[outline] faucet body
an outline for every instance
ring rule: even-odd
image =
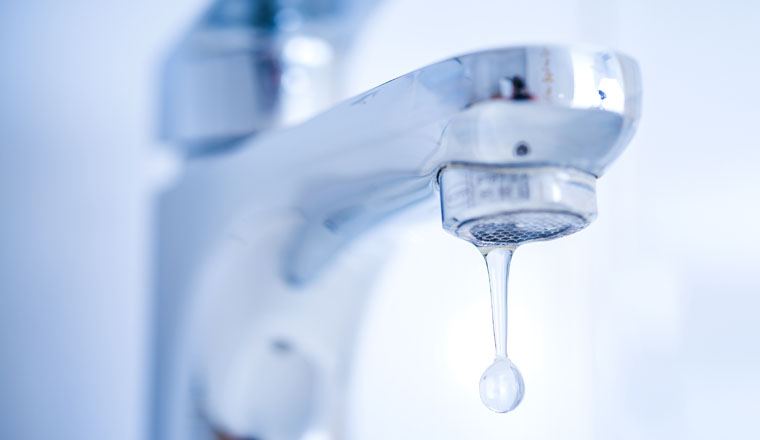
[[[344,102],[297,126],[255,134],[236,148],[214,154],[190,155],[179,180],[159,201],[157,296],[158,362],[157,366],[156,438],[193,438],[193,416],[199,410],[203,415],[206,437],[222,432],[242,438],[296,438],[313,427],[339,436],[346,375],[358,321],[379,255],[350,255],[351,243],[383,219],[427,202],[435,204],[440,174],[451,167],[469,169],[544,169],[584,174],[592,183],[620,153],[633,133],[639,115],[640,89],[637,63],[623,55],[553,46],[537,46],[493,50],[460,56],[417,70]],[[488,200],[495,210],[508,209],[514,199]]]

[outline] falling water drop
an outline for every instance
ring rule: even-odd
[[[484,405],[495,412],[504,413],[514,410],[522,401],[524,394],[524,383],[521,373],[508,357],[507,352],[507,289],[509,270],[511,259],[514,252],[514,247],[484,247],[480,249],[485,258],[489,276],[495,350],[495,359],[492,365],[487,368],[480,380],[480,396]]]
[[[524,383],[521,374],[515,365],[507,358],[501,358],[497,357],[491,366],[489,366],[483,374],[480,380],[480,393],[481,399],[485,406],[494,411],[500,413],[505,413],[514,410],[520,403],[524,394]]]

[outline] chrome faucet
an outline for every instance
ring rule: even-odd
[[[155,413],[154,439],[221,438],[296,439],[314,428],[340,439],[345,375],[375,257],[347,259],[344,250],[380,221],[419,204],[440,202],[444,229],[483,247],[560,237],[584,228],[596,215],[595,181],[628,144],[639,118],[641,93],[637,64],[619,53],[554,46],[513,47],[466,54],[424,67],[341,103],[300,124],[269,130],[305,115],[289,116],[282,109],[299,107],[283,82],[289,68],[296,68],[312,86],[304,94],[311,112],[333,65],[294,66],[285,54],[288,42],[303,45],[305,55],[333,59],[335,38],[251,32],[250,22],[213,28],[219,9],[256,3],[219,1],[170,56],[165,72],[164,139],[187,153],[181,178],[160,198],[157,232]],[[269,15],[283,21],[299,19],[284,9]]]

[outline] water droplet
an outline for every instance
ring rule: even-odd
[[[485,257],[488,270],[491,298],[494,340],[496,356],[492,365],[488,367],[481,377],[480,384],[480,396],[484,405],[495,412],[504,413],[514,410],[522,401],[524,394],[524,383],[521,373],[508,357],[507,352],[507,337],[508,321],[507,292],[509,269],[514,247],[479,248]]]
[[[486,369],[480,380],[480,397],[485,406],[494,411],[500,413],[505,413],[513,410],[519,405],[523,398],[524,394],[524,382],[521,374],[515,365],[507,358],[497,357],[491,366]]]

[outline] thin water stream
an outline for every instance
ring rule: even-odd
[[[489,276],[491,299],[495,355],[494,361],[485,371],[480,380],[480,394],[482,402],[490,409],[496,412],[503,413],[509,412],[515,409],[523,399],[525,388],[521,373],[508,357],[507,349],[508,327],[508,283],[510,263],[515,247],[479,247],[485,258]]]

